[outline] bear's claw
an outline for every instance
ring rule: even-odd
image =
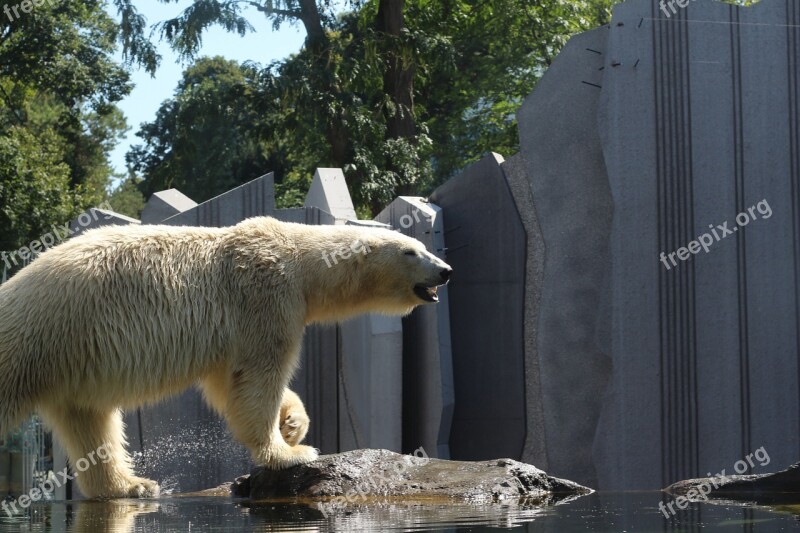
[[[304,412],[298,411],[292,411],[287,414],[281,422],[280,431],[286,443],[293,447],[300,443],[305,437],[307,433],[310,421],[308,417]]]

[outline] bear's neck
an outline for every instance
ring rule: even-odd
[[[363,270],[367,266],[353,257],[345,259],[332,255],[333,249],[329,250],[325,249],[303,252],[304,257],[300,264],[314,265],[314,268],[304,269],[304,278],[303,283],[307,309],[306,323],[331,323],[345,320],[361,314],[377,311],[377,302],[373,301],[374,283],[372,292],[370,288],[369,274]]]

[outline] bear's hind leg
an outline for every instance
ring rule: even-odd
[[[130,457],[125,447],[124,425],[121,411],[117,409],[103,410],[92,408],[53,404],[41,406],[40,413],[66,451],[75,475],[75,480],[82,493],[88,498],[141,498],[158,497],[160,490],[156,482],[135,476],[132,469]]]

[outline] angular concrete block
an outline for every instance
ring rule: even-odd
[[[538,313],[536,340],[541,383],[542,410],[544,414],[548,469],[557,475],[594,487],[597,482],[591,452],[602,405],[596,400],[604,395],[610,376],[610,321],[602,303],[607,294],[611,264],[609,245],[613,207],[596,118],[609,28],[604,27],[572,37],[519,110],[521,161],[525,163],[536,217],[544,246],[544,265]]]
[[[274,173],[270,173],[245,184],[196,206],[164,220],[163,224],[176,225],[220,227],[230,226],[251,217],[273,215],[275,211]]]
[[[449,444],[454,406],[453,365],[451,349],[448,287],[443,287],[439,292],[439,304],[418,307],[410,316],[403,319],[403,451],[408,453],[422,446],[431,457],[450,458]],[[437,206],[417,197],[399,197],[374,219],[423,242],[429,251],[446,261],[442,210]]]
[[[305,207],[316,207],[331,214],[337,219],[337,223],[342,223],[347,220],[357,219],[354,206],[342,170],[337,168],[317,168],[312,184],[306,198]]]
[[[176,189],[169,189],[152,194],[141,213],[141,222],[145,224],[157,224],[173,216],[193,208],[197,206],[197,203]]]
[[[520,458],[526,439],[526,395],[524,348],[524,310],[527,243],[525,231],[501,167],[504,158],[496,154],[489,154],[438,188],[431,196],[431,201],[444,210],[444,231],[447,241],[447,261],[455,269],[448,289],[452,339],[455,405],[450,444],[453,459],[479,460],[503,457]]]
[[[545,247],[534,203],[527,171],[528,163],[520,153],[501,164],[503,174],[524,231],[526,253],[524,269],[523,322],[522,330],[523,338],[523,354],[525,378],[525,438],[521,460],[530,464],[539,465],[543,468],[549,468],[547,435],[545,431],[545,417],[543,395],[542,376],[538,338],[542,288],[544,272]]]

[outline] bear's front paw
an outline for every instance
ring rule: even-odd
[[[160,487],[156,481],[143,478],[133,477],[128,480],[126,485],[123,489],[122,497],[135,498],[157,498],[160,494]]]
[[[305,437],[308,431],[310,420],[304,411],[298,410],[293,410],[286,413],[284,417],[281,421],[280,431],[286,443],[293,447],[300,443]]]
[[[310,446],[302,445],[297,445],[292,447],[286,447],[285,450],[288,453],[274,456],[267,462],[266,466],[271,469],[276,470],[285,469],[294,466],[309,463],[316,460],[319,456],[319,450]]]

